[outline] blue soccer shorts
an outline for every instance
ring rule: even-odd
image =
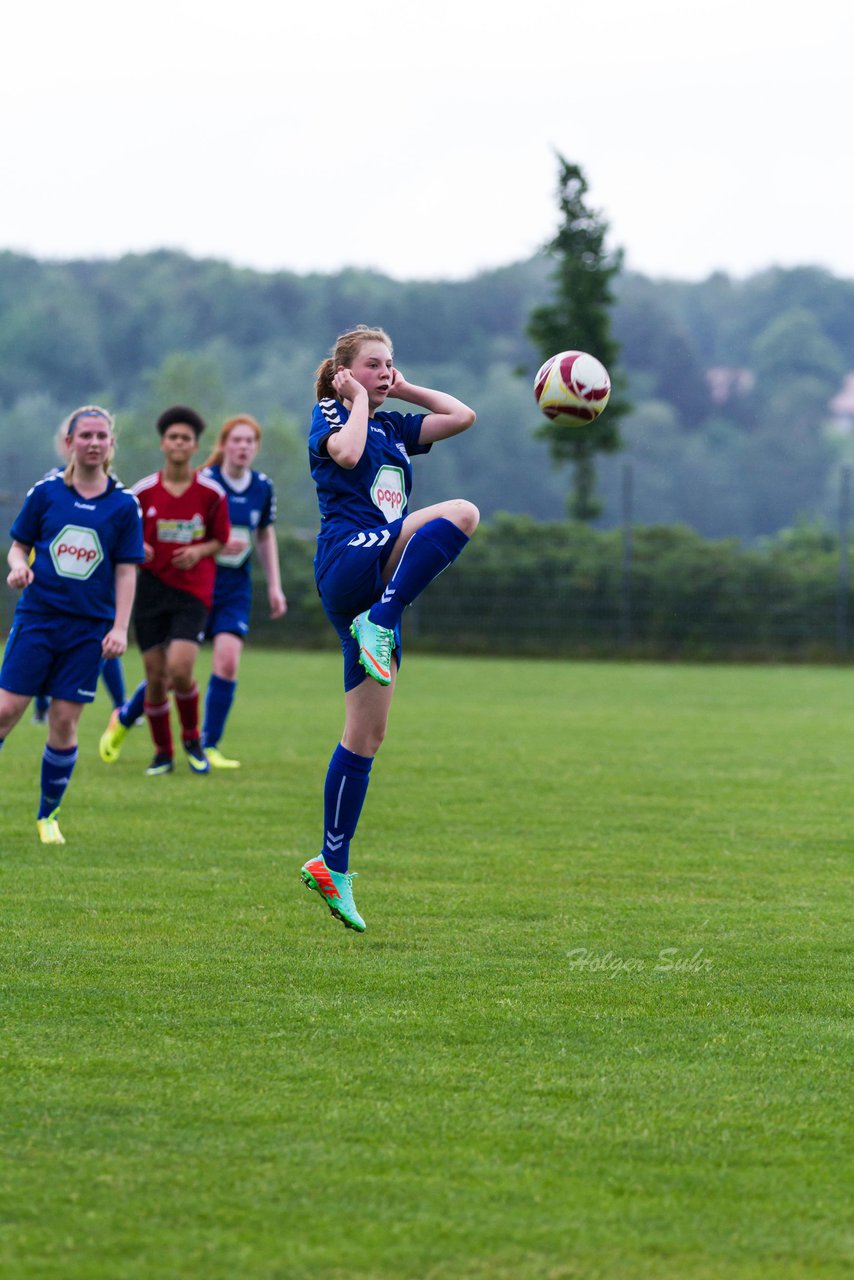
[[[322,570],[317,583],[324,610],[339,636],[344,658],[344,689],[349,691],[359,685],[367,676],[359,661],[359,649],[349,630],[352,620],[380,599],[384,586],[382,574],[400,532],[403,520],[399,519],[390,524],[363,531],[349,531],[332,547],[324,547]],[[394,656],[400,668],[402,654],[401,629],[399,624],[394,630],[395,642]]]
[[[251,588],[248,583],[246,589],[238,592],[232,592],[225,598],[218,601],[215,595],[213,606],[209,615],[205,635],[207,640],[211,640],[220,633],[230,633],[243,640],[248,636],[251,604]]]
[[[10,692],[29,697],[41,695],[76,703],[89,703],[94,700],[102,657],[102,640],[110,628],[110,623],[102,619],[84,619],[55,615],[51,617],[34,617],[14,618],[0,671],[0,687]]]

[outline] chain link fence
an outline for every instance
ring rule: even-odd
[[[479,654],[655,659],[848,662],[854,655],[850,569],[850,474],[843,472],[836,531],[806,526],[784,531],[758,546],[744,547],[736,540],[705,540],[686,527],[633,525],[631,518],[631,471],[624,474],[622,525],[617,530],[594,530],[567,522],[541,524],[528,517],[500,516],[482,526],[459,561],[437,579],[407,613],[405,624],[408,649]],[[283,582],[290,606],[286,619],[273,623],[268,616],[265,587],[257,565],[252,624],[253,644],[336,649],[337,641],[322,612],[313,577],[314,536],[281,527],[279,535]],[[0,594],[0,630],[6,636],[17,596],[4,586]],[[6,531],[21,504],[4,485],[2,515]]]

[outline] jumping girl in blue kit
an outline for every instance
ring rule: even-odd
[[[7,585],[21,592],[0,672],[0,746],[22,716],[32,696],[49,695],[48,734],[41,767],[41,798],[37,819],[37,832],[42,843],[65,844],[57,814],[77,758],[77,726],[84,705],[94,699],[101,661],[124,654],[139,565],[144,559],[141,512],[137,501],[109,472],[115,443],[111,414],[92,404],[74,411],[65,422],[69,461],[63,472],[40,481],[30,491],[13,525]]]
[[[314,571],[324,609],[339,635],[344,655],[345,721],[343,735],[330,760],[324,792],[324,838],[321,854],[302,866],[301,879],[324,898],[333,915],[350,928],[363,932],[366,926],[353,900],[348,854],[367,791],[372,762],[384,738],[401,652],[401,615],[436,576],[456,559],[477,527],[480,513],[472,503],[458,498],[409,512],[413,455],[428,453],[433,443],[461,433],[475,422],[475,411],[447,393],[410,384],[394,366],[391,341],[383,330],[361,326],[339,337],[332,355],[316,371],[317,400],[309,436],[310,466],[316,486],[321,519]],[[422,408],[423,412],[405,413],[381,408],[390,397]]]

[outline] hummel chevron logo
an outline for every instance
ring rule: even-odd
[[[389,529],[384,529],[380,535],[372,531],[369,533],[359,532],[347,545],[367,548],[385,545],[389,539],[390,533]]]
[[[340,848],[345,838],[343,834],[337,837],[333,836],[331,832],[327,831],[326,836],[326,843],[330,852],[337,852]]]
[[[393,598],[395,594],[395,590],[391,585],[385,588],[381,598],[381,603],[389,603]]]

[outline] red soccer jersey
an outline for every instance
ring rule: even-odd
[[[213,598],[216,564],[213,556],[203,557],[192,569],[179,569],[173,563],[174,553],[185,546],[214,539],[224,544],[230,536],[230,524],[227,499],[222,486],[195,471],[192,483],[180,497],[174,497],[164,486],[159,472],[138,481],[132,489],[142,508],[144,542],[153,548],[153,559],[145,563],[144,570],[152,573],[164,583],[194,595],[210,608]]]

